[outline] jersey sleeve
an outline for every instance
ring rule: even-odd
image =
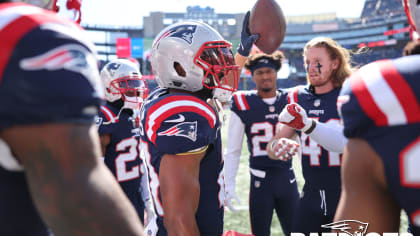
[[[235,92],[232,97],[230,102],[231,104],[231,111],[234,112],[242,121],[242,117],[241,116],[243,112],[249,110],[250,108],[249,104],[248,103],[244,92],[242,91],[237,91],[239,92]]]
[[[344,83],[337,101],[338,105],[339,113],[341,117],[344,127],[344,135],[348,138],[356,138],[358,137],[363,138],[366,134],[370,127],[373,127],[374,125],[373,121],[368,118],[363,111],[357,99],[352,91],[351,86],[351,82],[352,76]]]
[[[341,111],[345,128],[345,135],[349,137],[362,137],[368,134],[374,135],[375,132],[379,132],[382,128],[406,125],[412,123],[420,122],[420,106],[418,100],[416,85],[413,81],[418,81],[416,76],[420,70],[417,65],[420,57],[403,57],[398,59],[392,60],[388,59],[374,62],[362,67],[356,72],[345,83],[338,101],[341,103]]]
[[[219,124],[216,112],[206,102],[198,102],[197,99],[182,99],[187,96],[181,96],[181,99],[177,100],[170,98],[150,108],[146,122],[146,126],[145,130],[148,140],[154,144],[160,152],[168,154],[177,154],[197,151],[215,142],[217,136]]]
[[[83,34],[80,29],[64,24],[52,23],[33,29],[24,35],[20,39],[16,39],[17,43],[10,57],[3,61],[3,73],[0,72],[0,124],[0,130],[10,126],[17,125],[48,123],[66,123],[70,122],[83,123],[93,123],[102,102],[103,92],[99,77],[96,56],[90,44],[78,37]],[[1,46],[4,39],[0,39]]]
[[[107,113],[107,110],[101,109],[100,110],[97,117],[96,118],[96,123],[98,127],[98,131],[99,135],[110,134],[111,134],[114,132],[116,125],[118,121],[113,117],[110,117],[109,113]]]

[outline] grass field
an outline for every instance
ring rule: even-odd
[[[242,233],[247,234],[251,234],[249,215],[248,208],[249,186],[250,179],[249,178],[248,161],[249,153],[247,148],[246,137],[244,140],[238,173],[236,180],[236,190],[237,194],[241,201],[241,210],[235,213],[228,210],[225,211],[224,226],[224,231],[233,230]],[[293,165],[299,189],[300,192],[302,188],[304,183],[302,175],[300,164],[298,158],[294,158]],[[273,216],[273,219],[271,227],[271,236],[282,236],[283,234],[280,224],[277,218]],[[222,133],[223,147],[227,147],[226,146],[228,123],[228,119],[222,129]],[[400,232],[406,232],[407,226],[407,217],[404,212],[401,217],[401,223]],[[229,117],[229,113],[227,111],[227,117]],[[238,204],[234,205],[238,207]]]

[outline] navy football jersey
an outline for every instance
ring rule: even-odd
[[[392,60],[385,60],[374,62],[363,67],[351,76],[350,80],[346,81],[339,98],[339,103],[342,104],[341,111],[345,128],[343,133],[350,138],[361,138],[367,141],[381,158],[384,166],[387,186],[393,197],[403,209],[407,212],[410,223],[414,226],[416,231],[420,232],[420,139],[420,56],[416,55]]]
[[[232,98],[232,104],[231,111],[238,115],[244,125],[247,138],[247,142],[250,155],[249,162],[251,168],[262,169],[273,167],[290,168],[291,166],[291,160],[287,161],[281,161],[273,160],[268,157],[266,149],[268,143],[276,133],[281,124],[278,120],[278,116],[279,114],[287,103],[286,97],[281,90],[277,93],[275,102],[271,105],[264,102],[262,98],[258,96],[256,89],[252,91],[239,91],[235,93]]]
[[[303,175],[305,180],[305,187],[313,189],[341,189],[340,167],[342,154],[328,151],[318,144],[303,132],[298,131],[300,138],[302,153],[302,158],[301,162]],[[340,118],[337,109],[336,103],[340,88],[336,88],[329,92],[324,94],[316,94],[310,91],[310,85],[298,86],[289,90],[287,97],[289,103],[298,103],[306,111],[309,118],[312,118],[324,123],[340,123]]]
[[[224,201],[223,176],[222,172],[223,166],[220,126],[218,114],[213,107],[197,97],[183,93],[169,93],[168,89],[157,89],[151,94],[143,104],[140,117],[141,150],[144,152],[145,160],[148,170],[151,192],[158,217],[159,235],[167,235],[166,231],[163,225],[163,220],[164,214],[160,195],[159,172],[160,163],[163,155],[184,153],[195,150],[199,150],[204,147],[208,146],[205,157],[201,161],[199,173],[200,193],[199,205],[196,214],[197,224],[201,235],[221,235],[223,231],[223,205]]]
[[[120,110],[120,109],[107,103],[101,107],[97,122],[98,126],[99,135],[109,134],[111,139],[109,144],[107,145],[104,156],[104,162],[111,171],[130,200],[136,209],[141,219],[143,219],[144,205],[139,191],[142,173],[140,172],[142,163],[138,150],[139,132],[139,117],[134,114],[127,109]]]
[[[101,103],[102,91],[96,60],[92,44],[87,42],[86,38],[78,25],[59,17],[55,13],[32,6],[20,3],[5,3],[0,5],[0,131],[13,126],[29,125],[56,122],[62,123],[67,122],[92,123]],[[6,167],[7,158],[1,154],[0,159],[0,235],[48,235],[49,231],[42,221],[31,200],[24,174],[24,170],[14,171]]]

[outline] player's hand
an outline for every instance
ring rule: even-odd
[[[299,105],[295,103],[291,103],[293,104],[289,104],[283,109],[278,118],[280,122],[293,128],[305,132],[309,130],[312,127],[313,123],[312,119],[308,118],[305,110]]]
[[[145,223],[144,231],[145,235],[150,236],[156,236],[158,231],[157,220],[157,216],[155,215],[153,219],[149,222],[148,222],[147,226]]]
[[[231,201],[235,200],[238,204],[240,204],[240,200],[237,195],[234,189],[228,189],[227,187],[226,192],[225,201],[225,205],[233,212],[237,212],[238,210],[233,206],[233,202]]]
[[[152,199],[148,199],[145,203],[145,210],[146,212],[145,217],[146,215],[144,224],[147,225],[154,219],[156,215],[155,213]]]
[[[275,156],[268,156],[272,159],[277,160],[286,161],[290,159],[297,153],[300,146],[298,143],[290,139],[285,138],[282,138],[274,140],[270,143],[272,152]]]
[[[259,37],[259,35],[257,34],[250,35],[248,24],[249,26],[249,23],[250,11],[248,11],[245,16],[243,22],[241,34],[241,41],[237,51],[239,54],[245,57],[248,57],[250,53],[253,44]]]

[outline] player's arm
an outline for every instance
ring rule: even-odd
[[[343,126],[334,124],[327,124],[319,122],[314,119],[308,118],[305,110],[299,105],[295,103],[287,105],[282,111],[279,116],[279,121],[284,124],[294,129],[302,131],[310,137],[320,145],[329,151],[342,153],[345,146],[347,142],[347,139],[344,135],[343,130]]]
[[[255,34],[251,35],[249,29],[249,23],[250,11],[248,11],[245,16],[242,24],[241,37],[241,41],[239,46],[235,55],[235,63],[242,69],[249,55],[252,48],[253,43],[258,39],[259,35]]]
[[[236,193],[236,178],[239,166],[242,147],[245,127],[238,115],[234,112],[231,112],[229,123],[228,132],[227,147],[224,155],[225,167],[224,165],[225,182],[225,186],[226,196],[225,203],[228,208],[232,211],[236,212],[237,210],[232,204],[233,199],[240,203],[240,201]]]
[[[169,235],[176,236],[176,235],[185,236],[200,235],[195,216],[199,204],[200,190],[199,175],[200,163],[206,152],[207,147],[196,153],[172,155],[166,154],[162,158],[159,171],[160,187],[162,199],[162,203],[165,214],[164,219],[164,223]]]
[[[106,152],[106,148],[109,144],[111,140],[111,134],[103,134],[99,136],[100,138],[100,142],[102,153],[102,157],[104,157]]]
[[[0,135],[9,145],[24,168],[32,197],[43,219],[56,235],[142,235],[143,230],[135,211],[110,172],[99,160],[100,153],[98,133],[95,125],[57,124],[46,124],[44,125],[22,126],[14,126],[3,131]]]
[[[345,220],[358,220],[364,222],[369,223],[368,232],[398,232],[399,228],[400,210],[396,203],[388,192],[386,185],[383,164],[380,158],[377,154],[366,141],[359,139],[350,139],[344,151],[342,169],[342,190],[340,199],[334,221]]]

